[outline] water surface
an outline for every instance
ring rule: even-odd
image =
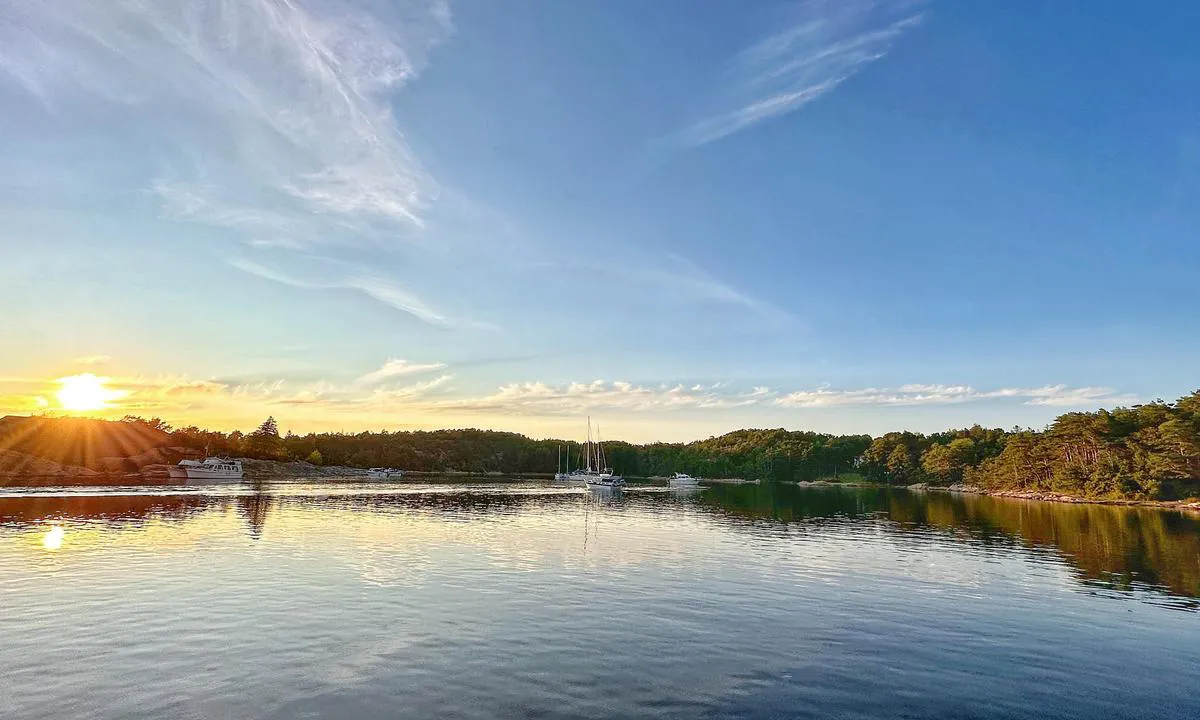
[[[800,717],[1193,718],[1200,715],[1197,670],[1200,666],[1200,520],[1176,512],[867,489],[801,488],[789,485],[723,486],[686,494],[634,489],[612,497],[538,483],[429,485],[296,482],[260,488],[27,490],[0,493],[0,717],[346,718],[351,717]]]

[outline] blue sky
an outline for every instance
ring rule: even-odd
[[[887,1],[717,3],[667,2],[111,2],[61,1],[0,6],[0,304],[0,332],[14,340],[0,357],[0,412],[55,412],[57,379],[90,371],[113,389],[102,415],[135,412],[224,427],[248,426],[270,412],[293,430],[475,426],[577,436],[585,414],[601,419],[610,437],[685,440],[751,425],[871,433],[972,424],[1040,426],[1063,411],[1175,397],[1193,390],[1200,351],[1194,295],[1200,186],[1200,52],[1190,36],[1200,12],[1185,4]]]

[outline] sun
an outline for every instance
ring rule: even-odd
[[[105,384],[110,378],[98,377],[90,373],[86,373],[57,379],[61,386],[57,393],[57,397],[62,408],[69,411],[84,412],[104,409],[110,407],[109,402],[125,395],[124,391],[118,391],[107,388]]]

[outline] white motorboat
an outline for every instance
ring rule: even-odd
[[[182,460],[175,466],[169,467],[169,474],[172,479],[181,479],[189,482],[194,481],[199,481],[211,483],[232,482],[238,482],[243,479],[244,473],[241,461],[227,458],[215,457],[208,457],[201,461],[186,459]]]
[[[382,480],[399,479],[403,477],[403,470],[392,468],[377,467],[368,469],[367,475],[369,479],[376,480]]]
[[[676,473],[668,479],[668,485],[672,488],[695,488],[699,486],[700,479],[684,473]]]

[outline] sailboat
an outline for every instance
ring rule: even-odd
[[[570,473],[570,479],[584,482],[591,489],[610,489],[622,487],[624,483],[623,478],[613,473],[611,468],[605,467],[605,461],[602,443],[599,438],[599,430],[597,426],[597,440],[593,443],[590,420],[589,416],[587,439],[584,447],[585,461],[585,466]]]
[[[560,444],[558,448],[558,460],[556,464],[556,472],[554,476],[555,482],[561,482],[570,481],[572,478],[569,472],[570,448],[567,448],[566,463],[563,463],[563,448]]]

